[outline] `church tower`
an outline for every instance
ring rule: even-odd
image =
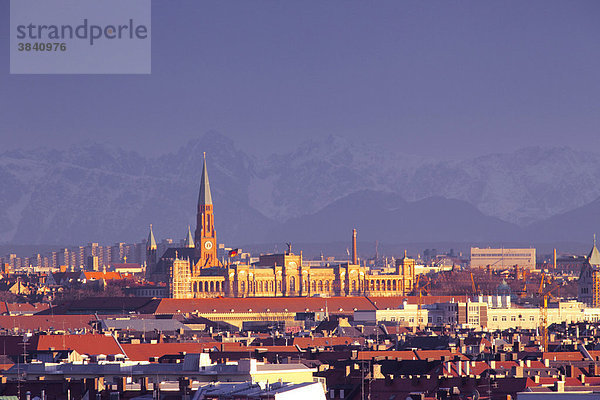
[[[217,265],[216,232],[214,228],[214,220],[212,199],[208,177],[206,163],[206,158],[204,153],[203,167],[200,185],[197,214],[197,224],[195,232],[195,247],[199,254],[199,260],[196,265],[196,268],[203,268]]]
[[[596,235],[594,234],[593,246],[584,264],[582,265],[578,281],[578,300],[592,307],[600,307],[600,252],[596,245]]]
[[[186,248],[195,248],[195,244],[193,239],[190,226],[188,226],[188,230],[184,243],[183,247]]]
[[[152,274],[156,272],[157,258],[157,244],[153,232],[152,227],[151,223],[148,238],[146,244],[146,276],[150,276]]]

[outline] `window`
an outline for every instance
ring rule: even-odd
[[[492,321],[497,321],[498,320],[497,316],[493,316],[492,319]]]
[[[516,321],[516,317],[515,316],[511,316],[511,321]]]
[[[507,322],[507,317],[505,316],[503,316],[502,315],[501,320],[505,322],[506,320]]]

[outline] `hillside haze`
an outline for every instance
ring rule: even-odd
[[[215,207],[218,240],[232,245],[284,241],[330,242],[346,240],[350,229],[359,228],[361,239],[385,242],[410,241],[508,241],[563,240],[587,242],[597,229],[600,207],[600,155],[565,148],[525,148],[511,153],[482,156],[464,160],[438,161],[388,151],[334,137],[308,142],[285,153],[254,156],[245,152],[226,136],[212,131],[183,145],[177,152],[151,157],[100,144],[83,145],[61,150],[12,151],[0,154],[0,178],[5,193],[0,199],[0,243],[72,245],[95,241],[108,244],[120,241],[138,241],[146,236],[149,223],[153,223],[156,236],[182,239],[189,225],[194,226],[203,151],[207,154],[208,170]]]

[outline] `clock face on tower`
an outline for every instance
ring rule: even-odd
[[[208,250],[212,249],[213,245],[211,241],[207,241],[204,243],[204,247],[207,251]]]

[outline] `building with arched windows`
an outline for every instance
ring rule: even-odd
[[[285,253],[261,255],[257,262],[249,264],[236,263],[226,266],[218,260],[216,251],[217,245],[214,223],[213,205],[205,158],[204,160],[197,211],[197,225],[193,240],[190,228],[183,247],[167,249],[158,260],[156,256],[157,246],[151,226],[147,246],[147,280],[155,282],[168,282],[170,297],[177,298],[245,297],[293,297],[332,296],[403,296],[413,291],[415,260],[405,256],[396,262],[396,269],[393,273],[381,274],[372,273],[368,267],[360,264],[357,253],[356,230],[352,233],[352,260],[337,262],[320,266],[309,265],[303,262],[302,252],[298,255],[291,252],[291,245]]]

